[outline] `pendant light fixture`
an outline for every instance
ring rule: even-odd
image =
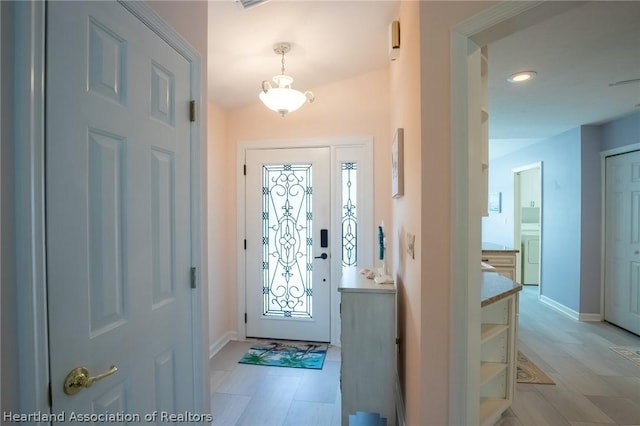
[[[273,48],[274,52],[282,57],[281,62],[282,66],[281,70],[281,74],[274,76],[272,80],[277,86],[272,86],[270,82],[265,79],[262,83],[262,90],[259,94],[260,100],[270,109],[278,113],[283,117],[289,112],[297,110],[306,102],[312,103],[315,98],[312,92],[307,91],[303,93],[292,88],[293,78],[285,74],[285,62],[284,55],[291,50],[291,44],[286,42],[274,44]]]

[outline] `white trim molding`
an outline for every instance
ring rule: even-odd
[[[540,295],[539,300],[552,308],[557,311],[577,321],[579,320],[579,313],[576,311],[552,299],[547,297],[548,296]]]
[[[225,345],[231,341],[235,341],[238,340],[236,331],[227,331],[226,333],[210,345],[209,350],[209,358],[212,359]]]
[[[603,316],[599,313],[580,313],[542,294],[539,298],[540,301],[550,307],[574,320],[584,322],[599,322],[603,321]]]
[[[514,237],[513,248],[521,248],[522,238],[520,226],[522,220],[520,207],[521,203],[521,180],[520,173],[530,170],[540,169],[540,180],[539,182],[541,194],[541,208],[539,214],[540,235],[539,238],[539,257],[540,261],[538,265],[538,269],[539,283],[537,292],[539,297],[542,293],[543,287],[542,276],[543,222],[544,197],[543,188],[544,180],[543,161],[533,163],[517,167],[512,169],[513,179],[514,206],[513,213]],[[523,266],[522,249],[516,257],[516,282],[522,277]]]
[[[603,318],[602,314],[598,313],[579,313],[578,318],[579,321],[584,322],[602,322]]]
[[[576,311],[550,298],[543,295],[539,297],[539,300],[552,308],[557,311],[579,322],[579,313]]]
[[[18,314],[16,329],[19,333],[18,347],[21,358],[18,375],[20,384],[18,389],[20,410],[24,412],[50,412],[48,401],[49,366],[45,240],[45,123],[44,119],[45,43],[45,2],[16,2],[14,19],[15,55],[14,117],[15,135],[14,141],[15,181],[15,219],[17,308]]]

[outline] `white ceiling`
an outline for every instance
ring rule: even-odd
[[[304,92],[318,86],[357,76],[387,67],[389,63],[387,45],[389,24],[396,18],[399,5],[398,1],[381,1],[273,0],[244,10],[232,0],[209,1],[208,75],[209,85],[209,99],[227,110],[257,102],[262,80],[269,80],[281,71],[281,57],[273,52],[273,45],[278,42],[290,42],[292,46],[291,52],[285,55],[286,73],[295,79],[293,87]]]
[[[613,87],[607,85],[618,81],[640,78],[640,1],[604,1],[584,4],[489,44],[489,91],[490,139],[510,141],[491,145],[523,146],[582,125],[602,123],[640,110],[640,82]],[[256,103],[261,82],[280,72],[280,57],[273,53],[272,47],[275,42],[287,41],[293,44],[292,51],[286,55],[286,72],[296,78],[293,87],[303,91],[386,67],[389,63],[387,45],[389,23],[398,17],[398,1],[383,1],[273,0],[253,8],[243,9],[232,0],[217,0],[209,2],[209,98],[226,110]],[[519,87],[505,81],[511,73],[522,70],[534,70],[539,73],[536,79]]]
[[[547,138],[583,124],[599,124],[640,110],[635,105],[640,104],[640,81],[611,88],[609,83],[640,78],[640,2],[627,2],[597,2],[581,5],[488,45],[490,134],[491,139],[526,139]],[[516,71],[534,70],[539,73],[533,81],[519,85],[507,82],[507,77]]]

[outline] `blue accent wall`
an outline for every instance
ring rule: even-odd
[[[581,212],[580,271],[581,276],[579,313],[600,313],[601,259],[601,229],[602,223],[601,206],[602,182],[600,149],[602,138],[602,126],[582,126],[581,131]]]
[[[542,188],[541,259],[543,267],[541,273],[541,291],[543,295],[577,311],[579,307],[580,277],[580,136],[580,129],[574,129],[542,142],[512,153],[490,162],[489,173],[489,184],[490,192],[503,192],[503,209],[501,214],[495,214],[483,219],[483,241],[496,243],[512,246],[514,235],[514,184],[513,169],[542,161]]]
[[[640,143],[640,112],[599,126],[582,126],[491,161],[489,169],[489,193],[502,192],[502,212],[483,218],[483,241],[512,246],[514,235],[514,186],[513,169],[538,162],[542,162],[542,199],[541,294],[579,313],[600,313],[602,224],[601,210],[602,178],[602,152],[634,144]]]
[[[602,126],[602,140],[601,151],[609,150],[633,144],[640,143],[640,112],[639,112],[603,125]]]

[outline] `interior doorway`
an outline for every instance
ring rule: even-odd
[[[520,249],[520,255],[517,260],[516,269],[516,281],[524,285],[532,285],[537,286],[540,294],[542,265],[541,251],[543,201],[542,186],[542,162],[527,165],[513,169],[514,181],[514,247]]]

